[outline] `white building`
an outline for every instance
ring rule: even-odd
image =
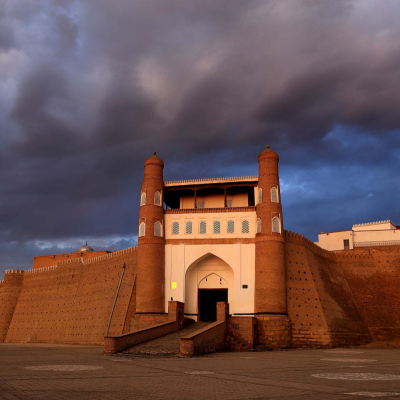
[[[327,233],[321,232],[318,236],[318,242],[314,243],[322,248],[330,251],[343,250],[347,250],[359,247],[384,246],[393,245],[400,245],[400,227],[398,227],[389,220],[380,221],[353,225],[351,230],[328,232]]]

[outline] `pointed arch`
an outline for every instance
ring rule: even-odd
[[[185,299],[185,312],[189,314],[198,314],[198,297],[199,289],[228,289],[228,302],[233,306],[234,298],[234,272],[230,265],[226,261],[211,252],[209,252],[196,259],[187,269],[185,275],[185,291],[184,295]]]

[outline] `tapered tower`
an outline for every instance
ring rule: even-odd
[[[255,266],[255,313],[268,314],[287,314],[286,285],[282,210],[280,194],[278,167],[279,157],[277,153],[267,147],[258,157],[259,168],[258,193],[258,204],[256,205],[257,223]]]
[[[163,199],[164,193],[163,172],[164,164],[162,160],[154,154],[145,161],[144,168],[144,177],[141,189],[139,220],[138,251],[137,266],[136,297],[136,313],[165,313],[165,307],[164,299],[165,253],[164,216]]]

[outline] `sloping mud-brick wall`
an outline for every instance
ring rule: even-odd
[[[300,235],[286,232],[285,256],[287,279],[288,305],[288,311],[292,324],[292,343],[294,347],[321,347],[348,345],[372,341],[362,314],[351,291],[346,279],[336,259],[336,255],[321,249]]]
[[[394,342],[400,343],[400,246],[389,246],[383,247],[356,249],[355,251],[337,252],[337,257],[338,261],[352,293],[375,341]]]
[[[91,259],[84,262],[80,259],[59,262],[57,266],[25,271],[22,287],[6,337],[6,342],[33,342],[87,344],[102,344],[122,272],[122,264],[127,263],[119,294],[114,311],[109,334],[114,335],[119,335],[129,330],[130,319],[134,316],[134,288],[136,268],[136,248],[131,248]]]

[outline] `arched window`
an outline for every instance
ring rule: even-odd
[[[146,203],[146,193],[144,192],[142,192],[141,197],[141,201],[140,205],[145,205]]]
[[[261,220],[259,217],[257,220],[257,233],[261,233]]]
[[[228,220],[227,227],[227,233],[234,233],[234,221],[232,220]]]
[[[192,234],[192,222],[190,221],[186,221],[186,228],[185,230],[186,234]]]
[[[145,222],[141,222],[139,226],[139,237],[144,237],[145,235]]]
[[[162,205],[161,198],[161,193],[158,191],[156,191],[154,197],[154,204],[160,206]]]
[[[213,224],[213,233],[218,233],[219,235],[220,231],[220,221],[214,221]]]
[[[247,220],[243,220],[242,223],[242,233],[249,233],[249,221]]]
[[[199,233],[202,234],[206,234],[206,222],[204,221],[200,221],[199,228]]]
[[[172,227],[172,234],[179,234],[179,222],[173,222]]]
[[[154,236],[161,237],[162,237],[162,226],[161,222],[157,221],[156,221],[154,225]]]
[[[272,232],[279,233],[280,233],[280,223],[279,218],[275,217],[272,220]]]
[[[258,203],[262,203],[262,190],[263,189],[259,188],[258,193]]]
[[[271,188],[271,201],[274,202],[278,202],[278,192],[276,188]]]

